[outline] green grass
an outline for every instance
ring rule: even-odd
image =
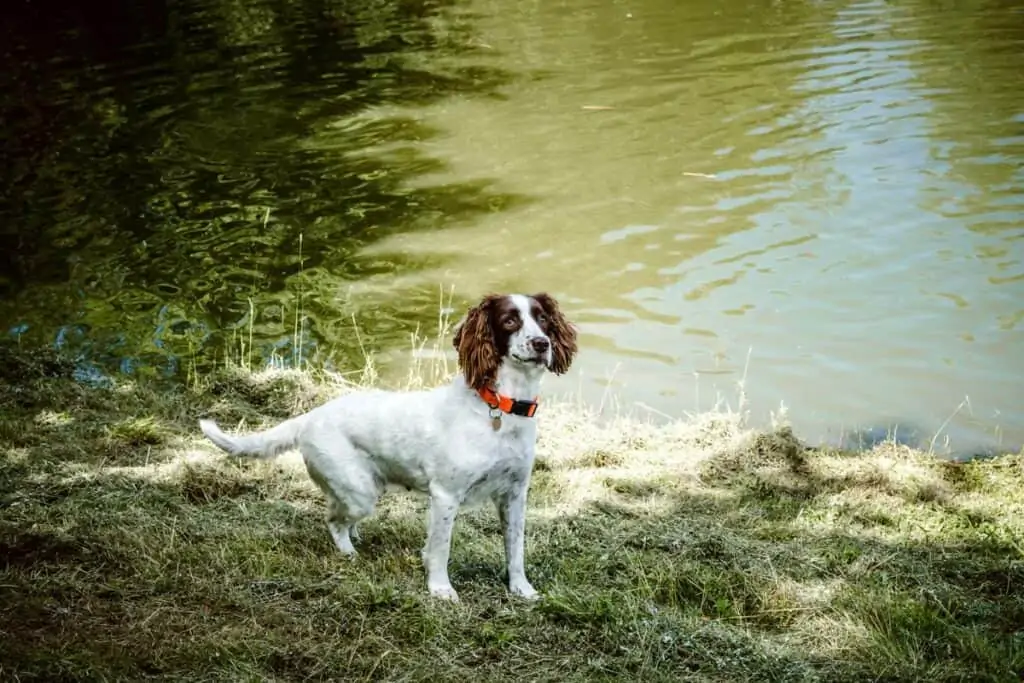
[[[891,444],[860,454],[807,449],[785,426],[763,433],[747,429],[742,414],[722,410],[660,425],[625,417],[599,416],[572,402],[545,402],[527,532],[527,570],[544,599],[532,605],[506,595],[498,521],[489,507],[462,513],[457,523],[450,573],[463,602],[453,605],[429,600],[419,556],[424,536],[424,502],[412,496],[387,496],[377,515],[363,524],[359,559],[346,560],[335,551],[323,522],[323,503],[294,453],[270,463],[229,461],[198,436],[197,418],[212,415],[228,428],[266,426],[353,387],[336,376],[291,372],[254,373],[231,367],[178,390],[129,384],[94,390],[73,382],[70,365],[52,354],[0,347],[0,681],[122,680],[239,681],[345,680],[730,681],[1019,681],[1024,664],[1024,461],[1020,454],[956,465]],[[443,377],[436,367],[415,376]]]

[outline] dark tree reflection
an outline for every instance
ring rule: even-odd
[[[437,307],[414,302],[338,311],[347,284],[369,275],[410,270],[437,264],[410,254],[371,259],[359,256],[359,249],[398,231],[428,230],[526,200],[491,189],[489,181],[426,187],[409,181],[442,166],[412,146],[438,133],[402,111],[458,93],[494,96],[511,74],[486,66],[441,68],[443,57],[473,49],[462,24],[450,21],[446,2],[199,0],[193,2],[107,3],[74,6],[49,2],[20,3],[6,10],[2,30],[5,58],[0,77],[0,130],[5,160],[0,176],[0,310],[9,332],[76,345],[91,359],[125,369],[155,367],[175,372],[185,358],[202,363],[232,346],[232,330],[245,330],[265,356],[273,350],[287,360],[318,345],[345,360],[357,352],[357,340],[335,320],[355,314],[365,337],[377,344],[405,343],[410,325],[435,320]]]

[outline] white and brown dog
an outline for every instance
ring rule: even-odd
[[[429,495],[428,537],[422,553],[430,595],[457,601],[447,570],[453,527],[459,506],[490,500],[496,505],[503,528],[510,593],[530,599],[538,597],[524,570],[525,508],[535,454],[537,396],[544,372],[565,373],[577,352],[576,331],[550,295],[487,295],[457,327],[453,338],[462,373],[446,385],[431,390],[411,392],[365,391],[343,395],[266,431],[247,435],[227,436],[213,421],[200,420],[201,429],[212,442],[231,454],[270,458],[297,445],[310,475],[328,497],[328,528],[339,551],[350,556],[355,553],[350,534],[353,524],[370,515],[386,486],[395,485]]]

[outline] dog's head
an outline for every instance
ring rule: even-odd
[[[455,329],[453,344],[458,352],[459,360],[467,385],[475,389],[494,384],[501,363],[510,363],[528,372],[533,369],[546,368],[556,374],[563,374],[568,370],[577,351],[576,330],[560,311],[557,301],[545,292],[530,296],[518,294],[506,295],[489,294],[480,303],[469,311],[465,319]]]

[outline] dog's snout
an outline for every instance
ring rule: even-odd
[[[531,340],[530,343],[533,349],[537,353],[545,353],[549,349],[550,345],[549,340],[543,337],[538,337]]]

